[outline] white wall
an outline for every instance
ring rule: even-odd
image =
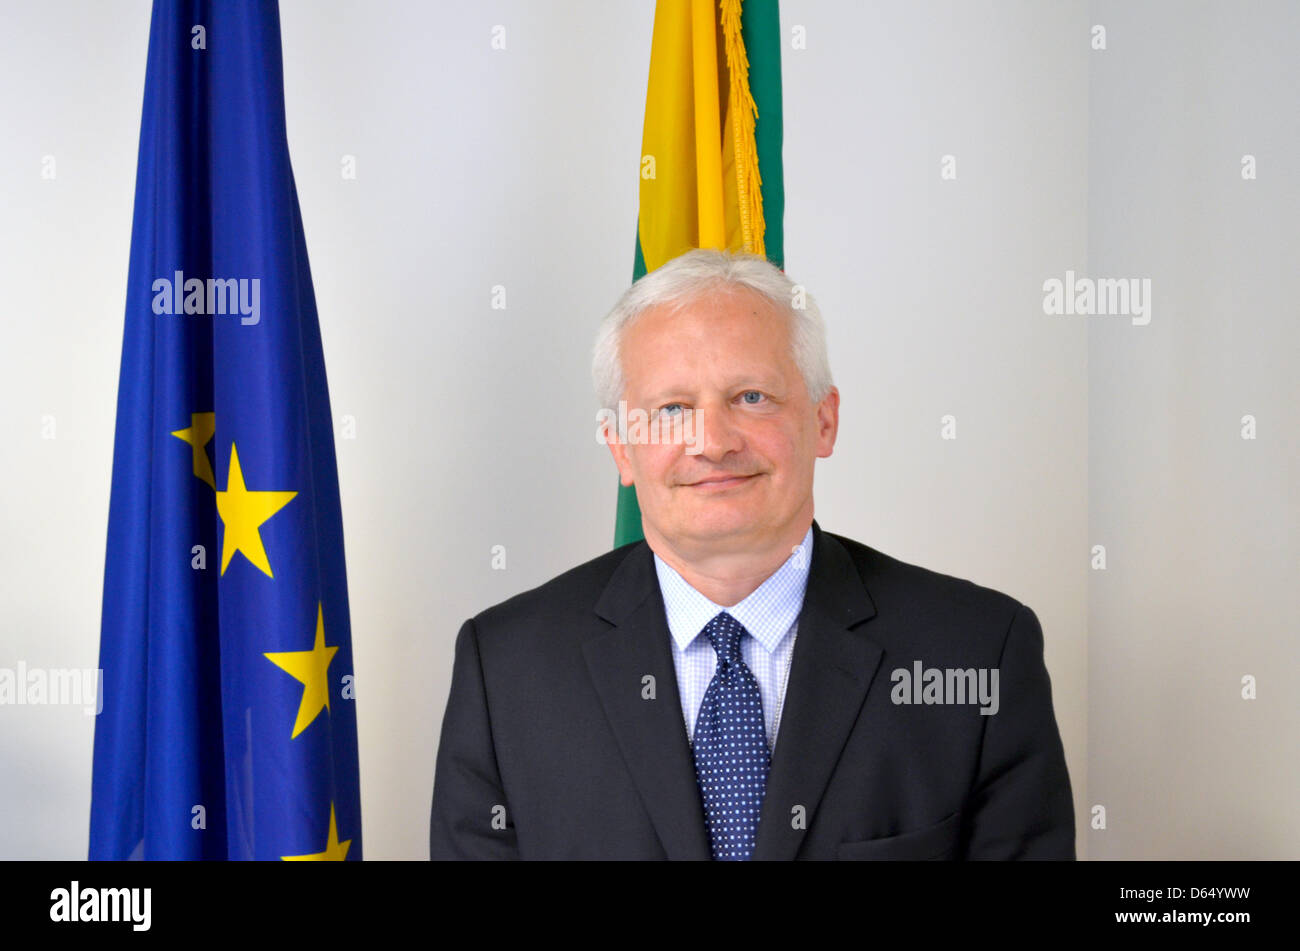
[[[139,127],[149,23],[149,3],[53,3],[36,5],[0,0],[0,224],[0,281],[6,304],[0,339],[0,625],[0,667],[95,668],[107,525],[107,511]],[[0,858],[85,858],[88,841],[93,720],[76,707],[0,706]],[[56,178],[42,180],[42,158],[54,156]],[[54,439],[41,438],[52,416]]]
[[[1282,623],[1296,608],[1283,567],[1296,565],[1296,449],[1283,413],[1296,405],[1294,306],[1282,288],[1296,249],[1296,71],[1281,35],[1296,19],[1280,3],[1239,22],[1204,8],[1021,3],[868,3],[785,0],[782,22],[807,27],[807,50],[784,49],[787,270],[818,296],[829,325],[832,366],[843,397],[839,446],[818,468],[818,521],[891,554],[1007,591],[1039,613],[1076,799],[1082,856],[1296,855],[1300,831],[1281,811],[1297,767],[1277,756],[1295,732],[1296,706],[1282,707],[1277,672],[1297,665]],[[587,359],[594,327],[630,277],[652,5],[632,2],[282,2],[289,138],[308,238],[336,417],[354,416],[357,438],[338,440],[357,674],[366,857],[424,858],[433,766],[455,632],[463,618],[609,548],[616,472],[596,440]],[[115,401],[149,3],[0,3],[0,273],[11,306],[0,344],[4,474],[0,479],[0,665],[95,666]],[[0,857],[84,857],[88,819],[92,721],[74,709],[0,707]],[[1043,280],[1098,268],[1156,278],[1156,317],[1144,328],[1042,314]],[[1274,675],[1253,706],[1235,699],[1240,671]],[[1261,182],[1232,179],[1243,151],[1261,153]],[[1259,414],[1261,439],[1241,445],[1234,419]],[[1113,23],[1106,53],[1087,46],[1092,22]],[[1105,574],[1089,571],[1089,547],[1103,541],[1112,556]],[[1107,804],[1110,828],[1087,829],[1091,803]],[[1160,658],[1189,658],[1191,679],[1178,680]],[[506,25],[507,50],[490,50],[489,29]],[[957,416],[958,439],[938,438],[943,415]],[[489,308],[492,285],[507,286],[508,309]],[[508,570],[491,570],[490,548],[506,545]],[[358,180],[341,180],[342,155],[356,155]],[[58,179],[39,179],[44,154],[57,156]],[[942,155],[956,156],[958,179],[940,180]],[[45,414],[57,417],[57,439],[40,438]]]
[[[1096,858],[1298,858],[1300,851],[1296,798],[1300,785],[1297,616],[1300,612],[1300,439],[1295,420],[1300,404],[1300,311],[1293,289],[1300,259],[1300,7],[1292,2],[1158,5],[1099,3],[1093,14],[1110,28],[1111,45],[1090,73],[1089,258],[1099,275],[1148,275],[1153,281],[1153,318],[1147,327],[1095,322],[1089,333],[1091,542],[1107,545],[1108,569],[1094,574],[1090,592],[1089,801],[1107,806],[1108,829],[1091,835],[1090,854]],[[1257,700],[1242,700],[1242,677],[1257,677]],[[1257,179],[1242,179],[1242,157],[1255,155]],[[1241,438],[1244,415],[1256,417],[1257,439]]]

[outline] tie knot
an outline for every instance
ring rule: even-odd
[[[747,632],[743,625],[724,610],[707,623],[703,631],[708,637],[714,649],[720,664],[736,664],[741,661],[740,648],[741,637]]]

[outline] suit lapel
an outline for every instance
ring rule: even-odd
[[[627,765],[669,859],[710,859],[711,853],[691,752],[684,726],[665,612],[649,546],[641,541],[619,565],[596,605],[596,613],[617,626],[587,641],[583,647],[591,677]],[[655,677],[656,700],[643,699],[643,677]]]
[[[793,860],[814,816],[832,772],[857,718],[884,651],[853,626],[873,617],[877,611],[847,550],[814,522],[813,554],[777,740],[762,809],[753,859]],[[794,821],[797,806],[803,809],[802,829]]]

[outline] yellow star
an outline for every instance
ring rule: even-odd
[[[338,838],[334,805],[331,801],[328,835],[325,848],[323,852],[293,856],[282,856],[283,861],[341,861],[345,860],[350,844],[351,839],[340,842]]]
[[[236,551],[241,551],[249,561],[269,577],[274,577],[260,536],[259,527],[296,496],[297,491],[252,491],[246,489],[234,442],[233,442],[226,491],[216,491],[217,511],[225,526],[220,575],[224,573]]]
[[[205,448],[215,433],[215,413],[191,413],[191,427],[171,432],[172,435],[192,445],[193,473],[215,490],[215,480],[212,466]]]
[[[325,643],[322,606],[319,601],[314,645],[311,650],[303,651],[264,653],[265,657],[304,684],[299,708],[291,739],[296,738],[306,727],[312,723],[322,709],[329,710],[329,699],[330,685],[328,675],[328,668],[339,646],[327,647]]]

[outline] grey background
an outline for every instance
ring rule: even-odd
[[[1300,853],[1295,570],[1299,560],[1295,271],[1300,233],[1298,8],[1292,3],[876,3],[785,0],[786,267],[822,304],[842,406],[839,445],[817,468],[817,516],[822,525],[902,558],[1009,592],[1038,612],[1075,794],[1081,858],[1296,858]],[[588,349],[597,323],[630,278],[641,128],[653,11],[649,2],[282,2],[289,137],[308,239],[336,416],[358,689],[365,855],[369,858],[426,857],[429,792],[455,633],[464,618],[610,547],[617,472],[595,438]],[[0,350],[0,666],[95,667],[118,366],[150,3],[4,3],[0,12],[0,277],[8,305]],[[0,857],[85,857],[94,722],[77,708],[0,707]],[[1070,270],[1096,277],[1151,277],[1153,321],[1043,315],[1042,282]],[[1259,699],[1240,699],[1242,675],[1259,678]],[[1244,153],[1258,157],[1259,180],[1241,180]],[[1090,49],[1091,25],[1107,27],[1107,50]],[[1258,440],[1239,438],[1245,413],[1258,418]],[[1107,570],[1089,569],[1094,544],[1107,546]],[[358,180],[341,179],[341,156],[356,156]],[[943,415],[957,417],[957,440],[939,438]],[[507,49],[489,48],[492,25],[506,26]],[[957,180],[940,180],[943,155],[956,156]],[[43,155],[56,156],[58,178],[40,179]],[[507,287],[507,309],[490,309],[495,284]],[[505,545],[507,569],[491,569],[492,546]],[[792,27],[806,28],[807,49],[790,49]],[[1106,829],[1090,827],[1093,806],[1106,807]],[[58,438],[41,438],[49,414]]]

